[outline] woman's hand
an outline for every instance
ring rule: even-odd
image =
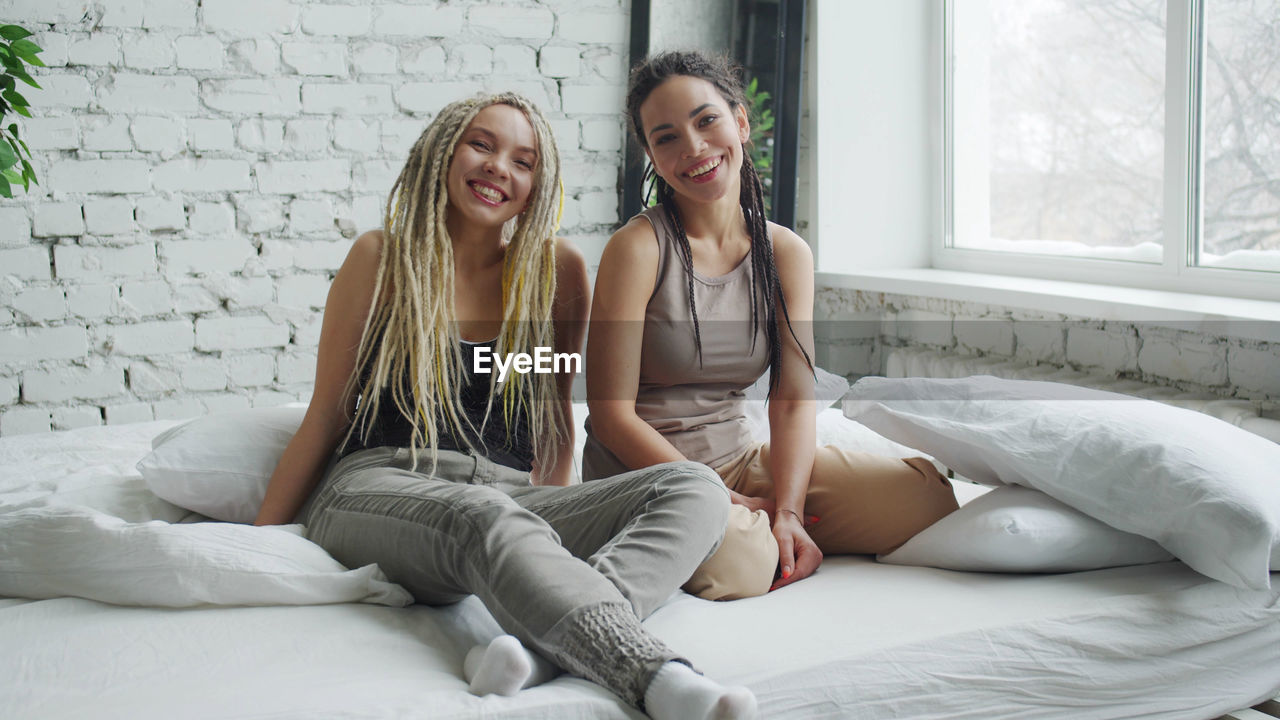
[[[740,505],[752,512],[763,509],[770,518],[771,528],[779,547],[779,565],[782,570],[782,576],[770,589],[776,589],[809,576],[818,568],[824,555],[808,535],[804,528],[814,524],[820,520],[815,516],[806,516],[803,521],[790,511],[777,512],[775,499],[752,497],[730,490],[730,497],[733,504]]]
[[[823,558],[822,552],[805,531],[800,517],[787,509],[774,514],[772,530],[779,547],[779,565],[781,569],[781,576],[770,589],[772,591],[808,577],[816,571]]]
[[[744,495],[735,491],[729,490],[731,503],[745,507],[749,511],[754,512],[760,510],[764,510],[769,517],[771,522],[774,515],[775,507],[775,501],[771,498],[760,498]]]

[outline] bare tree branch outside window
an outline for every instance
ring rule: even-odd
[[[1259,253],[1280,256],[1280,0],[1214,0],[1206,5],[1205,32],[1203,142],[1203,238],[1200,253],[1201,264],[1232,267],[1256,266]]]
[[[988,124],[989,238],[956,238],[957,246],[1161,263],[1163,256],[1165,170],[1180,174],[1180,168],[1165,168],[1166,0],[985,0],[989,15]],[[1280,0],[1204,0],[1204,50],[1202,58],[1201,242],[1195,253],[1197,265],[1280,271]]]
[[[991,101],[991,237],[1016,242],[1035,241],[1045,251],[1066,243],[1095,248],[1149,246],[1141,259],[1159,260],[1162,237],[1164,133],[1164,0],[992,0]]]

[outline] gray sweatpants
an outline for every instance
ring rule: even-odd
[[[311,539],[348,567],[377,563],[391,580],[403,586],[420,602],[433,605],[453,603],[473,593],[481,599],[502,628],[570,672],[603,685],[638,708],[654,672],[666,661],[683,659],[640,626],[640,619],[651,613],[715,551],[723,536],[730,501],[721,479],[705,465],[688,462],[666,463],[605,480],[566,487],[531,487],[528,474],[493,463],[482,456],[440,450],[434,474],[428,475],[430,460],[421,452],[416,473],[407,449],[377,448],[351,454],[335,465],[299,515]]]

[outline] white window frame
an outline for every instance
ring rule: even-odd
[[[943,0],[941,31],[942,99],[943,117],[941,167],[943,190],[942,226],[931,252],[932,267],[946,270],[1060,280],[1134,288],[1266,300],[1280,300],[1280,274],[1193,266],[1196,239],[1201,233],[1197,184],[1201,176],[1199,108],[1199,60],[1204,51],[1203,0],[1167,0],[1167,5],[1163,263],[1157,264],[954,248],[955,203],[954,184],[954,96],[960,89],[955,88],[954,4],[972,0]]]

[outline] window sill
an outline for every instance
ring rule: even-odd
[[[860,273],[816,273],[816,286],[927,297],[1023,309],[1110,321],[1164,325],[1213,335],[1280,343],[1280,302],[1089,284],[926,268],[871,270]]]

